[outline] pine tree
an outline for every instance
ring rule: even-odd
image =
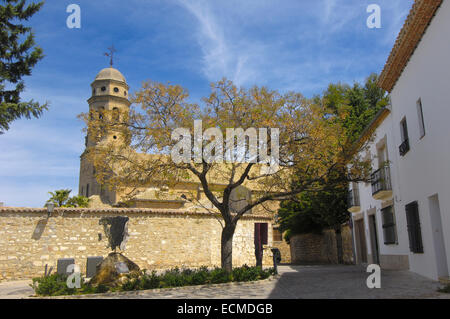
[[[8,130],[11,122],[20,118],[24,117],[29,119],[33,117],[37,118],[41,116],[44,110],[47,110],[47,104],[41,105],[33,100],[26,102],[21,101],[20,95],[24,90],[25,86],[22,77],[31,75],[31,71],[37,62],[43,58],[43,50],[39,47],[35,45],[34,36],[30,27],[24,26],[21,22],[29,20],[33,15],[41,9],[43,2],[26,4],[26,0],[2,0],[0,6],[0,135]]]

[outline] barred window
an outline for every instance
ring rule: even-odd
[[[424,253],[423,247],[420,222],[419,214],[418,205],[417,201],[409,204],[405,206],[407,221],[408,234],[409,238],[410,248],[411,252],[416,253]]]
[[[381,210],[382,218],[383,225],[381,226],[383,227],[384,241],[385,245],[396,244],[397,242],[397,237],[395,219],[393,208],[393,206],[389,206]]]

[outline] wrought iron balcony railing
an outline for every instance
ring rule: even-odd
[[[372,194],[375,197],[383,197],[387,196],[392,195],[392,189],[390,171],[389,164],[384,164],[381,168],[374,172],[373,172],[371,176]],[[380,193],[382,193],[381,196],[375,196]]]
[[[409,139],[405,139],[401,145],[399,147],[399,151],[401,156],[403,156],[410,150]]]

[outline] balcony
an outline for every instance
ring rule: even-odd
[[[354,188],[348,192],[348,199],[347,197],[348,203],[348,211],[351,213],[357,213],[361,211],[360,203],[359,194],[358,188]]]
[[[371,175],[372,195],[374,199],[379,200],[386,200],[392,198],[392,189],[390,171],[389,165],[385,163],[385,165],[376,171]]]
[[[409,139],[405,139],[401,145],[399,147],[399,151],[401,156],[403,156],[410,150]]]

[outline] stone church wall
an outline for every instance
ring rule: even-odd
[[[10,208],[0,208],[0,281],[31,278],[43,274],[45,265],[53,266],[55,272],[58,258],[74,258],[82,273],[86,274],[86,257],[91,256],[106,256],[111,250],[106,247],[108,243],[103,228],[99,223],[100,217],[111,216],[129,216],[128,231],[130,235],[124,255],[134,261],[143,269],[165,269],[176,267],[220,266],[220,247],[221,227],[216,217],[206,212],[190,212],[149,209],[83,209],[57,208],[48,219],[46,209]],[[269,223],[268,245],[272,245],[271,217],[250,215],[239,220],[233,243],[233,266],[255,265],[254,246],[254,223],[259,222]],[[271,254],[265,253],[264,266],[272,266]]]

